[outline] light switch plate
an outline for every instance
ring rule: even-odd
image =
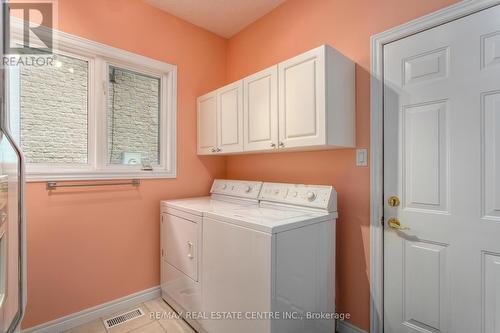
[[[356,149],[356,166],[363,167],[369,166],[368,165],[368,156],[367,149]]]

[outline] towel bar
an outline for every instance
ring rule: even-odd
[[[104,183],[106,182],[96,183],[89,183],[67,184],[59,184],[56,182],[47,182],[46,189],[49,190],[54,190],[58,188],[63,188],[84,187],[91,187],[106,186],[127,185],[131,185],[135,187],[139,186],[140,184],[140,180],[138,179],[133,179],[129,182],[110,182]]]

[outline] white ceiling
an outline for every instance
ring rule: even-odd
[[[285,1],[286,0],[143,0],[148,4],[158,8],[217,34],[223,37],[229,38]]]

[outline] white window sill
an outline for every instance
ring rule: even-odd
[[[114,179],[112,180],[127,179],[147,179],[176,178],[176,172],[158,171],[137,171],[133,172],[91,172],[69,173],[50,174],[38,173],[37,174],[26,172],[26,181],[29,182],[58,181],[74,181],[97,180],[107,180]]]

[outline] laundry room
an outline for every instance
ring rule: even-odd
[[[500,134],[500,19],[500,0],[46,0],[4,0],[2,4],[2,66],[0,112],[0,332],[47,333],[181,333],[412,333],[416,332],[497,333],[500,322],[500,189]]]

